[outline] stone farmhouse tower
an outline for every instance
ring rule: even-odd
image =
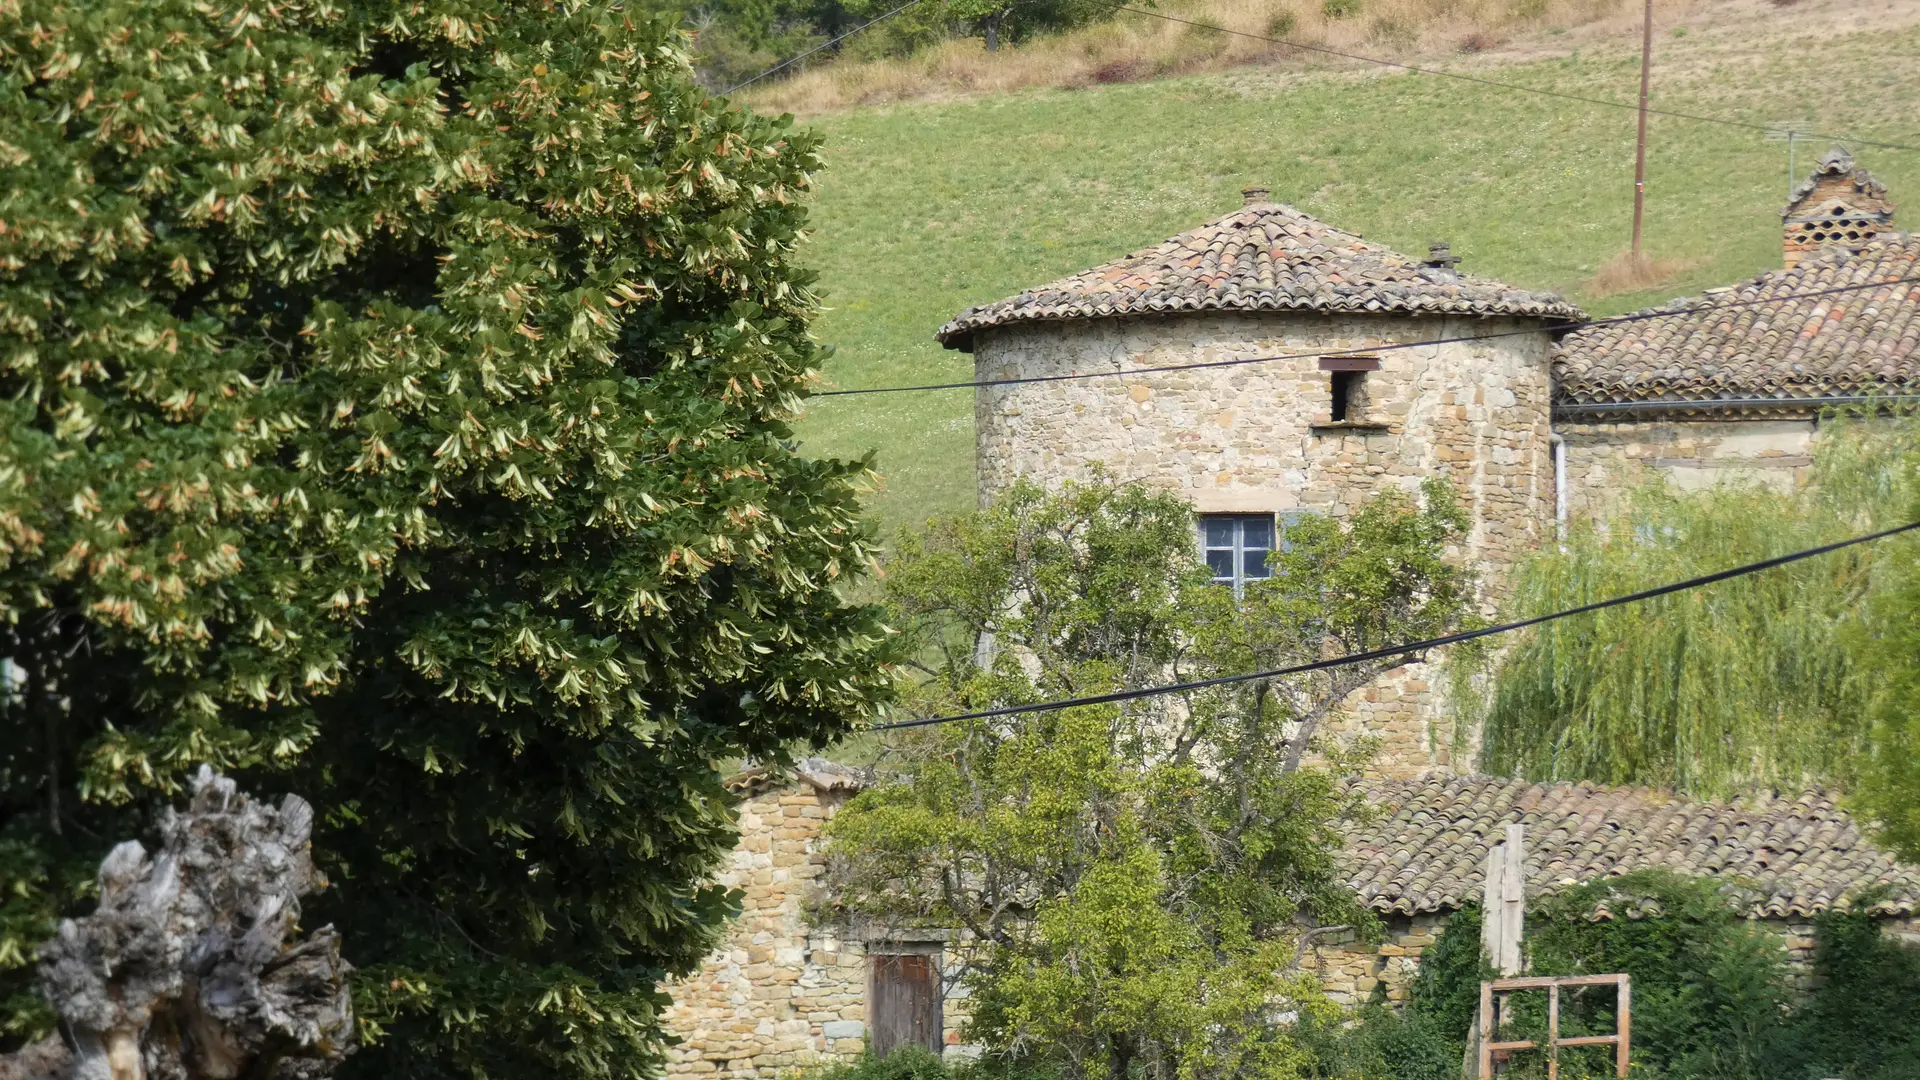
[[[1459,271],[1443,244],[1422,261],[1311,218],[1254,187],[1241,208],[1147,250],[959,315],[937,333],[943,345],[973,353],[978,381],[1110,372],[1110,377],[983,387],[975,400],[980,497],[988,501],[1020,475],[1056,483],[1104,465],[1113,477],[1164,484],[1188,498],[1200,516],[1200,542],[1219,582],[1236,587],[1266,573],[1265,556],[1301,514],[1347,515],[1384,487],[1411,489],[1431,475],[1451,479],[1473,517],[1463,553],[1492,595],[1515,558],[1553,533],[1550,366],[1556,333],[1584,315],[1557,295],[1528,292]],[[1436,729],[1441,711],[1424,665],[1411,665],[1356,693],[1346,709],[1353,727],[1382,738],[1381,771],[1408,776],[1447,764],[1451,732]]]
[[[1794,268],[1808,254],[1827,247],[1842,247],[1857,253],[1882,234],[1889,232],[1895,206],[1887,198],[1886,190],[1865,168],[1856,168],[1852,157],[1844,148],[1834,147],[1820,160],[1810,178],[1796,189],[1790,202],[1782,212],[1785,268]]]

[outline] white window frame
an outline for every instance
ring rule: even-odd
[[[1259,574],[1246,574],[1246,555],[1251,551],[1265,551],[1270,555],[1279,541],[1279,523],[1274,514],[1244,513],[1206,513],[1197,515],[1197,529],[1201,555],[1204,562],[1210,552],[1231,551],[1233,572],[1228,576],[1214,575],[1215,584],[1230,585],[1236,598],[1242,597],[1247,581],[1266,580],[1272,576],[1272,568],[1262,559]],[[1268,546],[1264,548],[1249,548],[1246,544],[1246,525],[1263,520],[1267,523]],[[1209,524],[1229,521],[1233,526],[1230,546],[1209,543]]]

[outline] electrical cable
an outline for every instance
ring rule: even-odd
[[[1627,110],[1639,111],[1638,104],[1545,89],[1404,63],[1212,25],[1122,3],[1109,3],[1111,8],[1188,26],[1376,65],[1498,88]],[[1768,125],[1664,109],[1647,108],[1649,114],[1773,133],[1777,129]],[[1853,138],[1816,132],[1796,132],[1792,134],[1854,145],[1906,151],[1920,151],[1920,146]]]
[[[965,713],[875,725],[866,730],[896,730],[1126,701],[1313,672],[1421,652],[1709,585],[1885,538],[1920,528],[1920,520],[1880,531],[1552,613],[1410,643],[1269,670],[1016,706],[1005,706]]]
[[[1339,350],[1325,350],[1106,371],[1018,377],[961,382],[818,391],[808,396],[817,398],[934,391],[1059,382],[1228,367],[1329,356],[1373,355],[1378,353],[1549,332],[1579,330],[1683,316],[1708,311],[1774,304],[1920,282],[1920,275],[1916,275],[1778,296],[1703,305],[1675,310],[1642,312],[1581,322],[1569,321],[1554,325]]]
[[[917,5],[922,0],[908,0],[899,6],[821,44],[796,55],[722,91],[722,95],[730,95],[823,50],[831,47],[873,26]]]

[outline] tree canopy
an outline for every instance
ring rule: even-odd
[[[876,613],[842,595],[872,557],[855,498],[862,464],[796,457],[787,423],[815,374],[810,276],[792,265],[816,151],[812,138],[712,101],[692,80],[683,36],[618,4],[505,0],[328,0],[262,5],[200,0],[22,0],[0,21],[0,658],[0,1036],[10,1045],[47,1029],[24,966],[56,916],[82,908],[104,845],[138,832],[198,762],[236,774],[254,791],[299,791],[316,805],[315,857],[333,883],[306,911],[342,930],[368,1046],[346,1068],[366,1076],[641,1076],[659,1056],[658,979],[695,964],[721,923],[727,897],[697,883],[733,840],[720,763],[832,737],[867,715],[889,686]]]
[[[1079,1077],[1122,1079],[1138,1064],[1164,1076],[1298,1076],[1308,1060],[1276,1011],[1331,1008],[1297,964],[1306,941],[1325,928],[1371,925],[1339,876],[1340,826],[1365,810],[1340,778],[1368,749],[1314,737],[1348,693],[1392,663],[1093,707],[927,727],[890,743],[878,766],[879,784],[855,797],[829,825],[843,902],[863,917],[971,930],[972,943],[955,946],[966,967],[973,1038],[1003,1058],[1038,1057]],[[1096,481],[1050,494],[1022,482],[982,512],[936,523],[904,541],[889,564],[886,591],[898,623],[925,661],[919,706],[942,711],[1016,704],[1271,667],[1445,631],[1464,617],[1468,579],[1441,555],[1467,525],[1449,487],[1431,482],[1417,498],[1395,491],[1375,498],[1344,524],[1321,517],[1290,526],[1270,579],[1249,583],[1240,600],[1199,561],[1191,509],[1172,494]],[[1322,746],[1323,760],[1301,760],[1309,741]]]
[[[1920,608],[1914,538],[1901,536],[1728,581],[1535,628],[1504,651],[1473,654],[1454,666],[1455,700],[1469,716],[1457,729],[1469,739],[1478,731],[1484,768],[1541,778],[1671,786],[1703,796],[1722,796],[1752,784],[1793,788],[1820,782],[1846,791],[1909,852],[1920,856],[1920,776],[1913,769],[1916,640],[1912,629]],[[1835,417],[1824,425],[1810,483],[1792,491],[1740,480],[1700,491],[1677,491],[1654,479],[1604,514],[1577,524],[1561,546],[1540,551],[1517,571],[1508,614],[1518,617],[1540,614],[1807,548],[1920,519],[1920,420],[1901,417]]]

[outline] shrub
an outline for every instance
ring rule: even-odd
[[[1624,971],[1633,977],[1633,1057],[1642,1075],[1693,1080],[1911,1080],[1920,1074],[1920,953],[1885,939],[1873,918],[1833,912],[1818,918],[1811,992],[1794,993],[1781,939],[1746,920],[1712,884],[1658,872],[1643,872],[1586,884],[1536,903],[1527,923],[1527,950],[1532,974],[1585,974]],[[1469,906],[1456,914],[1424,957],[1412,988],[1410,1015],[1421,1018],[1457,1068],[1486,971],[1479,958],[1480,911]],[[1405,1079],[1425,1054],[1367,1057],[1366,1046],[1406,1046],[1417,1029],[1391,1033],[1378,1011],[1361,1010],[1354,1031],[1344,1034],[1336,1061],[1375,1067],[1319,1074]],[[1615,1030],[1613,993],[1606,988],[1562,999],[1561,1034],[1599,1034]],[[1515,1035],[1524,1039],[1544,1034],[1545,995],[1522,993],[1512,999]],[[1611,1075],[1610,1051],[1562,1052],[1561,1072],[1564,1077]],[[1513,1074],[1528,1074],[1537,1061],[1514,1061]]]
[[[855,1061],[830,1066],[815,1073],[809,1080],[952,1080],[953,1073],[941,1057],[920,1046],[905,1046],[894,1050],[884,1057],[876,1056],[870,1048]]]
[[[1309,1078],[1385,1080],[1455,1080],[1459,1075],[1462,1047],[1432,1015],[1414,1010],[1398,1012],[1381,1003],[1367,1004],[1346,1022],[1324,1022],[1309,1015],[1301,1021],[1300,1036],[1314,1058],[1306,1073]]]
[[[1814,974],[1817,987],[1797,1016],[1792,1039],[1783,1040],[1777,1050],[1783,1076],[1810,1077],[1846,1076],[1851,1080],[1909,1080],[1920,1076],[1920,950],[1885,939],[1877,922],[1864,914],[1829,912],[1816,919]]]
[[[941,1056],[915,1045],[896,1048],[882,1059],[869,1050],[853,1061],[832,1065],[809,1074],[805,1080],[1059,1080],[1061,1073],[1058,1067],[1043,1060],[1030,1057],[1010,1058],[991,1056],[949,1063]]]

